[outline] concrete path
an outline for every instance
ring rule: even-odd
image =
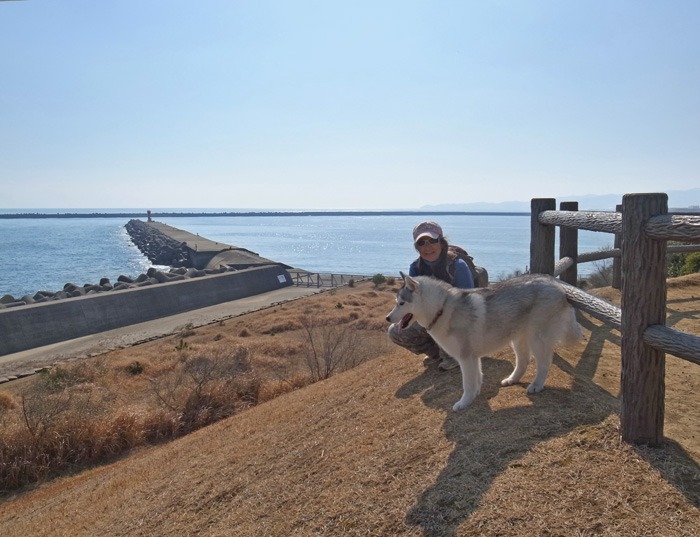
[[[148,225],[156,229],[164,235],[178,242],[185,242],[190,249],[200,252],[204,252],[215,253],[232,248],[232,246],[224,243],[220,243],[180,229],[171,226],[160,222],[148,222]]]
[[[162,235],[176,242],[185,243],[185,247],[189,252],[189,258],[197,268],[204,269],[204,268],[215,269],[222,265],[238,270],[263,265],[281,265],[290,269],[286,264],[261,257],[256,253],[244,248],[214,241],[186,231],[158,222],[148,222],[148,226],[156,230]]]
[[[205,325],[328,290],[324,289],[291,286],[245,298],[125,327],[7,355],[0,356],[0,382],[34,373],[38,369],[52,365],[58,362],[100,354],[111,350],[130,346],[173,333],[190,324],[195,327]]]

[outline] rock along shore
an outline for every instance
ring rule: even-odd
[[[247,250],[213,242],[197,237],[200,243],[210,243],[217,246],[207,250],[196,253],[188,243],[173,237],[196,237],[181,230],[160,224],[151,224],[138,220],[130,220],[125,226],[133,242],[148,259],[156,265],[170,266],[169,270],[150,267],[147,272],[134,277],[121,274],[113,284],[108,277],[101,278],[99,282],[80,285],[70,282],[66,283],[60,291],[39,290],[33,295],[18,297],[7,294],[0,298],[0,310],[28,305],[91,295],[106,292],[124,290],[201,277],[258,266],[283,265],[263,258]],[[209,262],[216,257],[216,263]],[[206,266],[198,268],[197,264]]]

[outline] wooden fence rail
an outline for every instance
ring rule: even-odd
[[[357,282],[370,278],[370,276],[364,275],[337,274],[327,273],[313,273],[302,270],[289,269],[287,272],[289,273],[295,286],[304,287],[335,287],[348,284],[352,281]]]
[[[666,193],[653,194],[625,194],[620,212],[578,212],[576,202],[562,203],[558,212],[555,199],[532,199],[531,206],[530,272],[557,275],[564,282],[570,300],[578,308],[621,331],[621,436],[627,442],[660,445],[663,439],[665,352],[700,365],[700,338],[665,326],[666,310],[666,254],[670,251],[697,251],[697,247],[667,247],[666,241],[671,240],[700,243],[700,216],[668,214]],[[619,258],[621,270],[621,309],[575,287],[577,263],[607,258]],[[603,256],[577,253],[577,229],[614,233],[616,237],[616,248]],[[555,226],[560,226],[560,258],[555,264],[554,255]]]

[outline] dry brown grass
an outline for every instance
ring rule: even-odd
[[[118,462],[59,479],[6,499],[0,506],[0,534],[5,535],[313,535],[607,535],[692,536],[700,534],[700,421],[698,417],[699,367],[668,356],[666,446],[662,449],[635,448],[618,442],[619,334],[584,316],[586,341],[576,348],[559,350],[544,393],[530,396],[524,392],[532,370],[518,387],[500,388],[499,382],[513,367],[509,350],[484,360],[485,381],[482,394],[470,408],[457,414],[448,410],[460,392],[459,373],[425,369],[418,358],[388,344],[376,359],[329,379],[283,395],[165,445],[138,451]],[[203,328],[183,340],[192,346],[210,344],[219,332],[227,345],[277,342],[294,331],[265,334],[269,326],[288,326],[284,317],[319,315],[315,296],[288,305]],[[164,367],[178,337],[109,354],[96,369],[107,367],[116,386],[137,384],[140,377],[123,372],[136,359],[148,368]],[[700,334],[700,276],[675,280],[669,287],[669,324]],[[348,308],[362,308],[357,323],[369,316],[379,324],[393,299],[389,291],[367,296],[362,285],[318,298],[332,301],[322,310],[345,320]],[[261,364],[277,383],[304,372],[280,352],[280,365],[268,357]],[[611,302],[619,299],[615,291],[602,291]]]
[[[310,298],[302,304],[288,304],[196,329],[188,323],[175,335],[91,359],[63,364],[30,379],[7,385],[0,390],[0,417],[4,429],[0,444],[0,494],[49,478],[67,470],[74,471],[96,463],[105,462],[129,449],[157,441],[170,440],[258,404],[348,369],[383,352],[387,345],[384,335],[384,323],[374,319],[374,330],[358,326],[359,314],[349,313],[344,304],[368,306],[370,319],[382,316],[385,303],[393,297],[394,291],[385,287],[383,292],[338,293],[335,289]]]

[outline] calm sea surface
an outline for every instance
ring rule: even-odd
[[[517,270],[525,271],[529,262],[530,217],[526,215],[421,215],[399,216],[373,215],[368,216],[342,215],[331,216],[159,217],[159,221],[219,242],[246,248],[264,257],[313,272],[398,275],[399,270],[406,270],[416,254],[412,246],[411,229],[422,219],[434,219],[440,223],[449,241],[466,248],[478,264],[486,267],[492,280],[502,278]],[[119,275],[138,276],[152,265],[132,243],[124,227],[130,218],[0,219],[0,258],[4,261],[0,270],[0,295],[10,294],[17,298],[42,290],[57,291],[69,282],[79,285],[98,282],[104,276],[115,282]],[[587,252],[613,246],[613,235],[582,230],[579,234],[579,252]],[[596,268],[589,263],[581,266],[578,271],[584,275]]]

